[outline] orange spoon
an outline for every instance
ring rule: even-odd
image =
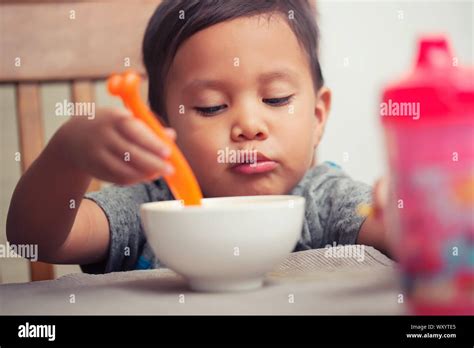
[[[140,77],[136,72],[128,71],[121,74],[114,74],[109,77],[108,82],[108,90],[113,95],[121,97],[126,107],[138,118],[144,122],[156,133],[158,137],[168,145],[171,150],[170,161],[175,170],[174,174],[163,176],[175,198],[183,201],[184,205],[201,205],[202,194],[198,183],[192,170],[184,156],[175,143],[168,136],[165,132],[164,128],[146,105],[141,99],[139,89],[140,81]]]

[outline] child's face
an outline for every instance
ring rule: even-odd
[[[239,18],[212,26],[195,34],[181,45],[171,66],[166,83],[166,106],[170,126],[176,129],[178,136],[177,142],[194,171],[206,197],[270,194],[287,194],[299,182],[304,174],[314,163],[314,149],[318,144],[323,131],[330,100],[330,92],[326,89],[315,92],[308,59],[294,34],[284,19],[276,15],[271,18],[254,16],[250,18]],[[274,162],[268,166],[270,170],[260,173],[244,174],[232,168],[236,163],[221,163],[218,154],[228,148],[229,152],[240,150],[256,150]],[[204,115],[197,110],[205,111]]]

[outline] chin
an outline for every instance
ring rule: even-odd
[[[276,195],[281,194],[281,193],[273,189],[252,189],[250,190],[245,190],[241,192],[234,192],[236,193],[232,195],[234,196],[248,196],[267,195]]]
[[[291,191],[294,178],[290,175],[285,175],[285,178],[279,173],[272,172],[267,175],[246,175],[248,176],[231,174],[230,176],[225,173],[221,173],[220,177],[208,178],[203,184],[203,193],[205,198],[218,197],[247,196],[270,195],[287,195]]]
[[[216,197],[246,196],[269,195],[283,195],[288,193],[284,190],[278,188],[279,185],[266,186],[262,185],[240,184],[234,184],[224,188],[214,187],[203,195],[207,198]]]

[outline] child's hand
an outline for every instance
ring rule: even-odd
[[[56,143],[65,160],[69,162],[76,168],[98,179],[121,185],[128,185],[157,178],[162,175],[172,174],[174,169],[166,160],[170,154],[170,148],[151,130],[141,121],[133,117],[128,111],[117,109],[99,109],[95,119],[89,119],[77,117],[66,123],[58,132],[59,142]],[[173,129],[167,127],[167,132],[171,139],[175,140],[176,134]]]
[[[373,210],[372,215],[375,222],[374,226],[379,226],[375,229],[377,229],[381,235],[380,236],[381,241],[379,243],[381,247],[381,250],[391,257],[394,257],[392,238],[390,238],[389,233],[390,231],[388,221],[388,213],[387,209],[389,200],[389,177],[380,177],[376,182],[373,189]]]
[[[367,216],[359,232],[357,243],[360,244],[370,245],[376,248],[392,258],[393,256],[392,247],[390,239],[388,235],[387,212],[386,210],[389,197],[388,186],[388,178],[380,178],[375,184],[372,192],[373,198],[373,202],[371,207],[362,207],[359,212],[359,214]]]
[[[388,177],[382,177],[377,180],[374,186],[373,191],[373,213],[374,217],[382,223],[385,223],[385,219],[384,212],[387,206],[388,198]]]

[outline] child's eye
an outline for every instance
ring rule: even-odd
[[[290,95],[290,96],[279,98],[267,98],[262,99],[263,102],[271,106],[277,106],[275,107],[287,105],[290,102],[291,98],[295,95]]]
[[[226,106],[228,105],[217,105],[219,106],[203,107],[194,107],[195,111],[204,116],[212,116],[216,114],[220,111],[228,107]]]

